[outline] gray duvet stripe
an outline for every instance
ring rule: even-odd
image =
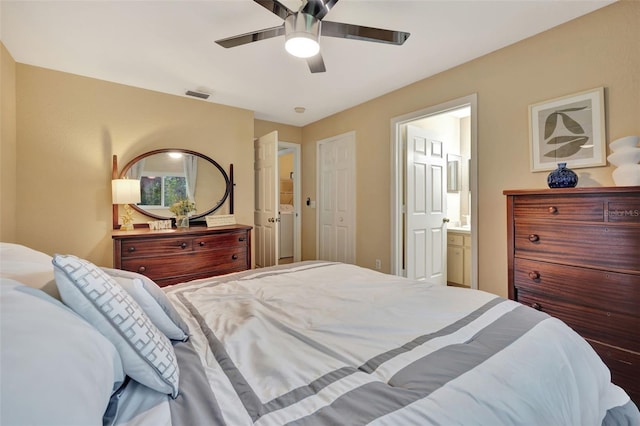
[[[188,301],[184,295],[180,293],[177,296],[184,305],[186,306],[197,321],[208,342],[209,346],[217,361],[226,374],[248,413],[254,421],[259,418],[262,404],[253,390],[241,373],[234,364],[231,358],[226,351],[223,344],[219,341],[195,307]]]
[[[506,300],[502,298],[497,297],[463,318],[436,332],[420,336],[412,341],[405,344],[400,347],[379,355],[366,362],[363,366],[359,367],[359,370],[369,373],[374,372],[380,365],[401,354],[412,350],[428,341],[441,336],[449,335],[466,326],[495,306]]]
[[[447,383],[474,368],[515,341],[541,321],[549,317],[545,314],[525,307],[518,307],[500,318],[479,332],[466,343],[447,346],[413,362],[393,376],[388,383],[377,382],[369,383],[346,393],[327,406],[310,415],[288,424],[291,425],[361,425],[397,410],[427,396]],[[425,425],[430,420],[425,419]]]
[[[184,294],[195,290],[186,289],[182,291],[178,291],[176,295],[197,321],[207,339],[213,354],[232,384],[243,405],[254,422],[264,415],[294,404],[320,391],[331,384],[345,377],[358,372],[372,373],[383,363],[424,343],[434,338],[452,333],[467,325],[495,306],[505,301],[505,299],[497,297],[463,318],[437,332],[421,336],[402,346],[374,357],[358,368],[352,367],[344,367],[330,372],[315,380],[307,385],[297,388],[270,401],[263,404],[228,355],[223,345],[217,338],[193,304],[186,298]],[[243,273],[221,278],[215,285],[231,280],[241,279],[255,271]],[[328,266],[324,264],[312,266],[317,261],[309,261],[311,268]],[[274,271],[274,274],[293,272],[286,270]],[[382,398],[389,398],[385,394]]]
[[[602,424],[604,426],[637,426],[640,419],[640,411],[636,405],[631,401],[622,406],[612,408],[608,410]]]
[[[216,398],[211,390],[204,371],[197,354],[190,341],[174,343],[174,347],[180,370],[179,394],[176,399],[169,398],[172,425],[199,425],[206,419],[207,426],[222,426],[226,425]]]
[[[269,276],[281,275],[318,268],[335,265],[335,262],[318,261],[315,260],[311,261],[305,261],[296,263],[296,269],[292,269],[291,264],[278,265],[264,268],[264,272],[259,269],[253,269],[215,277],[196,280],[207,283],[199,287],[174,290],[178,293],[187,292],[192,292],[204,287],[214,287],[224,283],[236,281],[249,281],[255,279],[263,278]],[[259,273],[262,273],[258,277],[252,278],[246,278]]]
[[[305,398],[315,394],[331,384],[345,377],[358,372],[363,372],[369,374],[373,373],[379,366],[397,356],[413,349],[434,338],[450,334],[464,327],[498,304],[506,300],[498,297],[492,300],[469,314],[465,317],[436,332],[421,336],[399,347],[374,357],[358,368],[350,367],[346,367],[330,372],[315,380],[308,385],[297,388],[271,401],[267,402],[264,406],[264,414],[295,404]]]

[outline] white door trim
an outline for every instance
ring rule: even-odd
[[[337,139],[343,139],[352,145],[352,149],[353,155],[351,159],[350,169],[349,184],[352,185],[351,191],[350,222],[352,224],[349,237],[350,241],[350,250],[348,257],[353,260],[354,265],[356,260],[356,231],[357,227],[356,218],[356,161],[355,157],[356,153],[356,131],[351,131],[345,133],[320,140],[316,142],[316,204],[315,208],[316,214],[316,258],[318,258],[320,253],[320,217],[318,212],[321,211],[322,194],[320,193],[321,189],[321,170],[322,172],[320,153],[321,146]]]
[[[477,150],[478,141],[477,132],[477,93],[403,115],[391,119],[391,187],[391,198],[390,202],[391,214],[391,274],[402,275],[403,233],[402,219],[403,220],[402,204],[403,188],[402,175],[404,158],[402,154],[402,146],[403,136],[401,132],[402,126],[412,121],[434,115],[465,106],[471,106],[470,124],[471,128],[471,148],[470,187],[472,195],[471,200],[471,250],[472,254],[471,277],[471,288],[478,289],[478,182],[477,163],[478,159]]]
[[[301,260],[301,216],[302,212],[301,191],[301,148],[300,144],[288,142],[279,141],[279,147],[286,148],[286,152],[292,152],[294,156],[293,184],[294,218],[294,261],[297,262]]]

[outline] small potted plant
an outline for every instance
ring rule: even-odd
[[[169,210],[176,215],[176,228],[189,228],[189,218],[192,213],[196,211],[195,205],[196,204],[187,199],[183,199],[173,204],[172,204]]]

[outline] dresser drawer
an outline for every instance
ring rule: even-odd
[[[640,226],[634,226],[626,224],[612,224],[551,223],[541,220],[523,220],[515,222],[514,239],[514,256],[570,265],[591,267],[621,272],[631,272],[638,271],[640,247]]]
[[[537,218],[544,219],[567,220],[588,221],[603,222],[605,219],[605,200],[598,198],[569,199],[551,195],[540,195],[542,196],[519,197],[514,200],[513,211],[515,220],[523,218],[533,219]]]
[[[543,295],[526,291],[522,289],[517,289],[516,300],[524,304],[535,308],[559,319],[564,322],[585,338],[588,338],[634,351],[640,352],[640,334],[636,331],[640,329],[640,318],[607,310],[588,307],[575,304]]]
[[[198,237],[193,240],[193,247],[195,251],[235,247],[246,247],[248,242],[247,232],[237,232],[233,233],[217,234]]]
[[[621,387],[627,392],[637,405],[640,405],[640,353],[633,352],[603,344],[599,342],[587,339],[588,343],[592,346],[605,363],[611,372],[613,383]]]
[[[556,264],[524,259],[514,258],[514,284],[517,289],[521,289],[578,304],[604,310],[610,310],[634,316],[640,317],[640,275],[625,274]]]
[[[122,258],[137,257],[145,257],[161,255],[172,255],[184,252],[188,252],[192,250],[192,238],[186,237],[184,238],[166,238],[144,239],[139,239],[128,241],[123,241],[121,247],[121,254]]]
[[[122,269],[140,273],[154,280],[158,280],[163,278],[184,277],[194,274],[209,276],[217,275],[221,273],[225,273],[230,270],[243,270],[247,269],[247,256],[246,249],[238,246],[237,248],[225,250],[212,250],[208,252],[186,252],[180,255],[174,256],[164,256],[144,258],[127,258],[122,261]]]

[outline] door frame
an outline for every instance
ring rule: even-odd
[[[293,184],[294,218],[294,261],[297,262],[301,260],[301,216],[302,212],[301,193],[301,148],[300,144],[288,142],[279,141],[278,146],[279,149],[278,154],[293,153],[294,157]]]
[[[470,124],[471,130],[470,141],[471,163],[470,167],[471,215],[471,288],[478,289],[478,170],[477,163],[478,159],[477,116],[477,93],[469,95],[396,117],[391,119],[391,198],[390,203],[391,213],[391,257],[390,262],[392,275],[403,276],[402,268],[404,220],[404,207],[402,203],[403,195],[404,165],[405,159],[403,155],[403,137],[402,130],[405,125],[416,120],[444,113],[467,106],[471,108]]]
[[[322,167],[320,159],[320,150],[322,145],[332,142],[337,139],[341,139],[352,145],[353,153],[350,166],[351,176],[349,176],[349,181],[352,185],[351,189],[350,212],[351,216],[350,220],[352,225],[350,230],[351,248],[349,255],[355,265],[356,259],[356,235],[357,225],[356,221],[357,217],[356,210],[356,192],[357,188],[356,181],[356,151],[357,147],[356,140],[356,131],[351,131],[320,140],[316,142],[316,195],[317,199],[315,204],[316,216],[316,259],[321,252],[320,250],[320,213],[322,207],[321,178]]]

